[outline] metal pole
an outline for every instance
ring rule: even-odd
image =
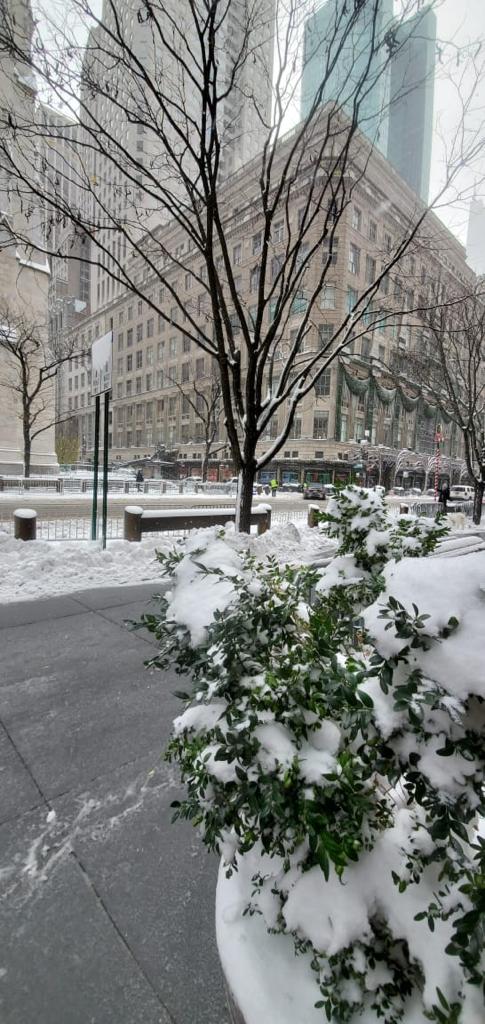
[[[106,391],[104,399],[104,424],[103,447],[103,478],[102,501],[102,548],[106,549],[107,517],[108,478],[108,444],[109,422],[109,398],[110,392]]]
[[[97,503],[98,481],[99,457],[99,436],[100,414],[100,395],[95,395],[95,420],[93,470],[93,494],[92,509],[91,540],[97,540]]]

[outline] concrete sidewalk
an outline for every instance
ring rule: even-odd
[[[189,824],[170,824],[170,802],[178,796],[177,771],[161,760],[173,717],[181,706],[171,693],[181,685],[177,677],[145,669],[143,662],[154,650],[150,634],[129,631],[123,620],[140,617],[156,587],[149,585],[91,590],[69,596],[0,607],[0,1021],[5,1024],[227,1024],[228,1020],[214,936],[214,900],[217,863],[208,856]]]

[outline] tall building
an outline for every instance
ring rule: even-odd
[[[91,269],[90,306],[94,312],[121,292],[121,284],[110,277],[108,263],[124,262],[132,256],[125,232],[114,229],[112,216],[126,224],[129,236],[135,239],[170,217],[170,208],[161,210],[157,199],[165,186],[169,202],[186,199],[179,163],[189,183],[195,180],[199,173],[191,148],[196,152],[200,146],[197,135],[202,131],[201,92],[192,79],[201,80],[197,62],[200,46],[194,23],[192,7],[187,0],[168,0],[156,10],[160,31],[154,32],[149,18],[140,17],[139,5],[132,0],[118,0],[115,25],[112,5],[104,2],[102,19],[114,37],[108,41],[103,28],[98,26],[91,31],[86,50],[81,85],[81,142],[99,138],[100,146],[85,148],[86,178],[80,189],[81,204],[88,221],[96,226],[97,235],[112,255],[100,254],[100,265]],[[226,178],[260,151],[271,119],[275,0],[267,0],[257,5],[248,5],[247,0],[232,0],[219,32],[217,59],[219,93],[227,93],[217,106],[217,126],[221,142],[220,179]],[[165,148],[160,141],[160,122],[169,144]],[[253,19],[249,45],[247,41],[248,19]],[[248,44],[251,56],[240,59]],[[137,70],[140,64],[146,72],[146,78]],[[148,193],[153,180],[153,197]],[[104,137],[99,126],[109,133]]]
[[[304,30],[301,117],[306,119],[320,89],[322,103],[335,103],[352,117],[355,98],[359,101],[358,123],[360,128],[380,151],[386,155],[388,142],[388,111],[390,80],[387,49],[384,42],[393,24],[393,0],[377,0],[377,5],[364,3],[356,15],[357,5],[344,5],[341,0],[328,1],[306,20]]]
[[[413,365],[418,353],[426,360],[433,343],[430,333],[414,313],[408,318],[405,311],[426,307],[429,301],[473,287],[474,275],[466,265],[464,249],[432,213],[428,215],[424,239],[417,238],[404,259],[383,279],[373,304],[371,321],[385,316],[372,330],[366,318],[362,335],[351,341],[343,358],[336,359],[319,377],[298,408],[288,440],[265,472],[285,482],[303,482],[304,478],[330,482],[348,479],[363,439],[376,448],[379,459],[395,457],[404,448],[423,455],[432,455],[441,411],[418,398],[406,382],[406,365]],[[94,405],[90,394],[89,363],[82,356],[94,339],[113,329],[112,421],[109,438],[112,462],[153,457],[161,445],[175,452],[188,473],[200,472],[203,449],[200,424],[185,393],[193,394],[193,382],[208,391],[213,377],[212,358],[184,333],[184,311],[176,306],[168,288],[138,259],[133,261],[133,273],[143,279],[143,298],[126,291],[77,326],[76,358],[64,367],[64,410],[75,415],[85,456],[92,455]],[[311,324],[300,352],[309,359],[330,342],[337,329],[401,241],[404,226],[415,214],[415,194],[376,149],[366,159],[364,178],[358,172],[351,198],[339,221],[325,287],[312,311]],[[247,315],[251,314],[261,250],[263,219],[253,200],[261,166],[256,159],[223,185],[220,199],[227,216],[226,233],[237,274],[238,293]],[[181,227],[173,224],[160,228],[167,253],[181,254],[164,264],[164,275],[202,329],[207,330],[208,304],[197,253],[184,247]],[[292,188],[288,216],[275,223],[268,257],[278,265],[304,211],[306,181],[313,154],[302,160]],[[292,303],[280,351],[275,352],[273,386],[282,371],[285,347],[292,344],[321,270],[321,246],[305,274],[305,286]],[[264,453],[283,429],[285,410],[281,408],[269,423],[258,453]],[[455,458],[461,454],[460,435],[447,423],[443,454]],[[213,471],[232,473],[228,446],[211,464]],[[275,159],[275,174],[287,155],[291,139],[282,141]],[[316,224],[308,231],[308,246],[316,243],[320,228]],[[387,369],[390,365],[404,383],[398,389]],[[265,325],[271,324],[272,310],[268,302]],[[156,314],[151,303],[158,305],[165,315]],[[225,439],[222,425],[218,443]]]
[[[436,42],[436,16],[431,7],[427,7],[400,25],[396,31],[397,50],[391,62],[391,78],[388,147],[387,156],[400,175],[424,202],[428,202],[431,160],[433,121],[434,77]]]
[[[482,200],[474,196],[471,202],[469,216],[466,247],[467,261],[472,270],[478,275],[485,275],[485,206]]]
[[[374,3],[363,5],[357,18],[353,7],[346,8],[341,0],[327,0],[326,4],[308,18],[305,25],[304,40],[301,115],[307,116],[321,83],[325,80],[321,102],[334,101],[351,116],[357,84],[363,76],[367,78],[358,118],[359,127],[392,164],[409,186],[426,202],[429,190],[433,121],[434,75],[436,38],[436,17],[431,7],[424,7],[413,17],[399,23],[393,18],[393,0],[377,0],[377,16],[374,27]],[[377,51],[365,71],[373,46]]]
[[[46,344],[48,339],[48,311],[47,307],[50,267],[43,252],[43,211],[31,198],[27,201],[12,184],[12,162],[30,167],[36,162],[29,138],[18,142],[14,134],[8,143],[5,136],[0,147],[0,318],[3,330],[10,332],[9,316],[14,324],[21,315],[25,324],[34,325]],[[22,407],[19,392],[14,389],[19,383],[19,362],[2,347],[0,351],[0,381],[8,386],[0,386],[0,473],[23,475]],[[0,55],[0,120],[5,124],[33,120],[36,101],[36,83],[27,62],[22,62],[4,51]],[[38,397],[37,406],[40,411],[36,427],[47,426],[32,442],[31,472],[52,472],[58,468],[54,448],[54,428],[50,426],[55,416],[54,386],[52,382],[44,386]],[[32,11],[28,0],[11,0],[2,16],[10,17],[10,28],[15,33],[17,46],[27,54],[30,50],[33,28]],[[35,374],[34,358],[30,357],[31,372]]]

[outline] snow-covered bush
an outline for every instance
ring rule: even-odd
[[[484,652],[483,632],[485,557],[446,560],[447,587],[443,588],[443,561],[422,557],[441,533],[412,521],[390,525],[374,495],[347,488],[329,513],[342,549],[326,570],[280,567],[271,558],[264,564],[226,544],[223,534],[191,542],[188,552],[161,557],[173,588],[161,597],[161,615],[144,618],[161,643],[152,665],[173,667],[191,678],[190,692],[180,693],[187,707],[175,722],[168,757],[179,762],[187,792],[174,814],[197,824],[208,847],[221,853],[228,873],[251,865],[246,912],[262,914],[268,930],[292,934],[297,952],[309,952],[324,1015],[336,1024],[351,1022],[482,1024],[484,841],[477,828],[483,794]],[[411,539],[410,557],[385,562],[391,551],[400,556]],[[366,539],[372,530],[382,535],[372,553]]]

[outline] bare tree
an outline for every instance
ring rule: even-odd
[[[70,416],[57,417],[55,412],[54,391],[54,381],[60,365],[69,358],[72,353],[66,346],[54,352],[46,340],[47,329],[45,324],[38,323],[4,304],[0,311],[0,389],[5,389],[17,396],[18,415],[22,423],[24,467],[24,477],[29,478],[31,469],[32,444],[36,437],[60,422],[66,421]]]
[[[64,138],[61,130],[6,109],[0,113],[0,153],[18,202],[30,209],[42,200],[47,228],[46,251],[58,255],[50,237],[57,222],[68,219],[76,236],[90,243],[89,259],[99,281],[107,279],[143,298],[167,322],[216,361],[221,385],[225,428],[239,478],[237,528],[249,530],[254,475],[274,458],[290,435],[300,401],[315,387],[322,373],[369,324],[367,317],[384,283],[412,249],[440,231],[429,212],[456,182],[464,163],[473,167],[485,148],[482,128],[463,130],[481,78],[476,47],[459,57],[471,65],[471,78],[461,76],[463,122],[449,141],[442,186],[430,206],[409,200],[407,212],[394,219],[392,244],[378,251],[374,272],[348,308],[343,303],[331,338],[304,345],[317,335],[327,288],[335,287],[334,267],[339,225],[344,226],[353,195],[367,178],[380,126],[363,124],[371,138],[361,133],[367,101],[388,73],[390,61],[407,39],[397,20],[385,24],[381,0],[335,5],[313,96],[303,119],[286,135],[286,124],[299,89],[298,48],[304,18],[312,8],[295,0],[275,0],[276,12],[270,2],[244,0],[139,0],[130,7],[105,0],[101,18],[87,0],[71,0],[71,12],[90,29],[87,49],[81,49],[67,22],[38,28],[32,52],[26,53],[16,36],[5,0],[0,0],[0,48],[32,68],[50,101],[77,118],[80,128],[65,147],[64,164],[52,156]],[[253,238],[250,274],[251,304],[242,301],[233,235],[243,217]],[[227,173],[228,159],[255,143],[259,149],[249,172]],[[23,138],[38,151],[29,172],[16,154]],[[336,87],[335,70],[351,49],[353,70]],[[75,183],[77,202],[65,200],[64,179]],[[403,0],[401,19],[416,11],[414,0]],[[456,49],[442,47],[442,61],[456,59]],[[180,273],[189,278],[193,289],[185,293],[180,286]],[[136,144],[126,146],[127,132],[136,126]],[[272,75],[273,27],[277,67]],[[265,80],[271,104],[261,100]]]
[[[485,293],[480,282],[474,294],[456,297],[446,305],[426,312],[426,323],[429,336],[426,346],[408,357],[400,375],[401,380],[404,371],[412,384],[426,400],[441,409],[447,420],[456,424],[463,438],[465,459],[468,475],[475,485],[473,520],[478,525],[481,520],[483,499],[485,492]]]
[[[192,380],[189,387],[181,385],[176,379],[169,376],[168,381],[175,386],[181,395],[182,399],[193,412],[200,426],[193,440],[202,441],[203,445],[203,453],[201,467],[201,477],[203,482],[207,481],[209,461],[212,456],[224,450],[227,446],[226,441],[218,445],[222,412],[222,387],[220,379],[214,376],[202,381]]]

